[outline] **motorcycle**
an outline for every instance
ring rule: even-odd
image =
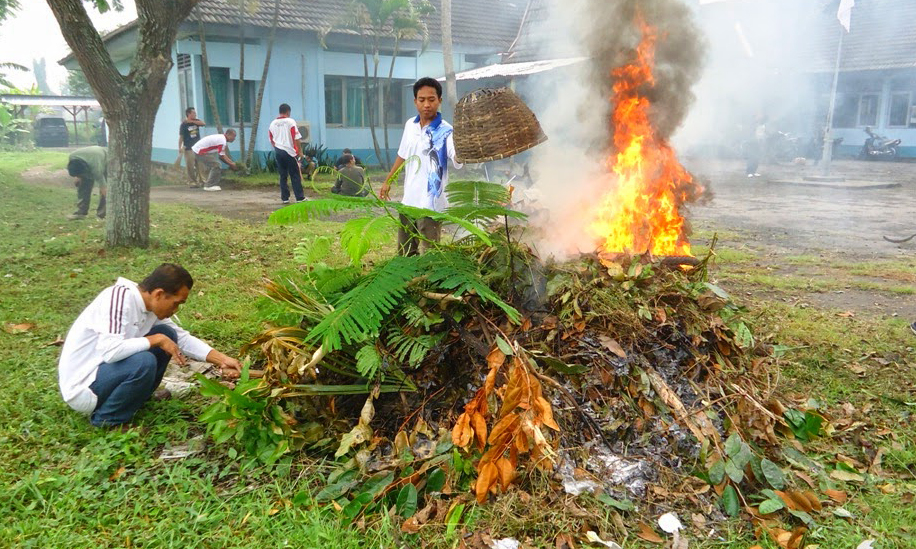
[[[886,159],[891,160],[896,159],[898,155],[898,147],[901,143],[900,139],[892,140],[873,132],[870,127],[866,127],[864,131],[870,136],[866,140],[860,152],[860,159],[873,160]]]

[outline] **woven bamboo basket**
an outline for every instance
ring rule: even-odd
[[[482,163],[506,158],[529,149],[543,142],[547,139],[536,117],[518,95],[508,88],[475,90],[464,97],[456,104],[454,119],[454,141],[458,160],[462,163]]]

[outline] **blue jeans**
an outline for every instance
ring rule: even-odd
[[[161,382],[171,356],[161,348],[152,348],[114,363],[102,363],[99,367],[95,381],[90,385],[90,389],[97,397],[97,406],[89,418],[93,426],[119,425],[129,422],[135,414],[151,396]],[[162,334],[177,342],[177,334],[174,329],[166,325],[155,325],[147,335]]]
[[[289,199],[290,193],[287,183],[287,179],[290,180],[296,200],[299,201],[304,201],[304,191],[302,185],[300,169],[297,159],[281,149],[275,147],[275,159],[279,174],[279,184],[281,196],[281,200],[285,201]]]

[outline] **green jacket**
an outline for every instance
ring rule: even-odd
[[[335,184],[331,190],[332,193],[350,196],[366,197],[369,193],[369,182],[364,170],[362,168],[354,166],[353,167],[347,166],[340,170]]]
[[[90,174],[95,184],[101,187],[107,187],[107,148],[99,146],[91,146],[78,149],[69,154],[71,159],[78,159],[83,161],[90,167]]]

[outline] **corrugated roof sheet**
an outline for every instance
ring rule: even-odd
[[[916,67],[916,0],[857,0],[851,16],[851,31],[844,35],[840,69],[845,72]],[[815,32],[811,34],[812,40],[799,51],[799,63],[801,70],[808,72],[834,72],[838,43],[842,29],[836,16],[836,5],[831,4],[817,21]]]
[[[477,46],[492,46],[494,54],[506,51],[516,37],[527,0],[452,0],[452,30],[454,43]],[[346,2],[341,0],[281,0],[278,25],[281,29],[323,32],[340,25],[341,17],[346,8]],[[201,0],[187,20],[235,26],[238,22],[238,3],[234,0]],[[261,0],[255,12],[246,14],[246,22],[254,26],[271,27],[274,2]],[[441,43],[440,0],[430,0],[436,11],[426,17],[431,42]]]

